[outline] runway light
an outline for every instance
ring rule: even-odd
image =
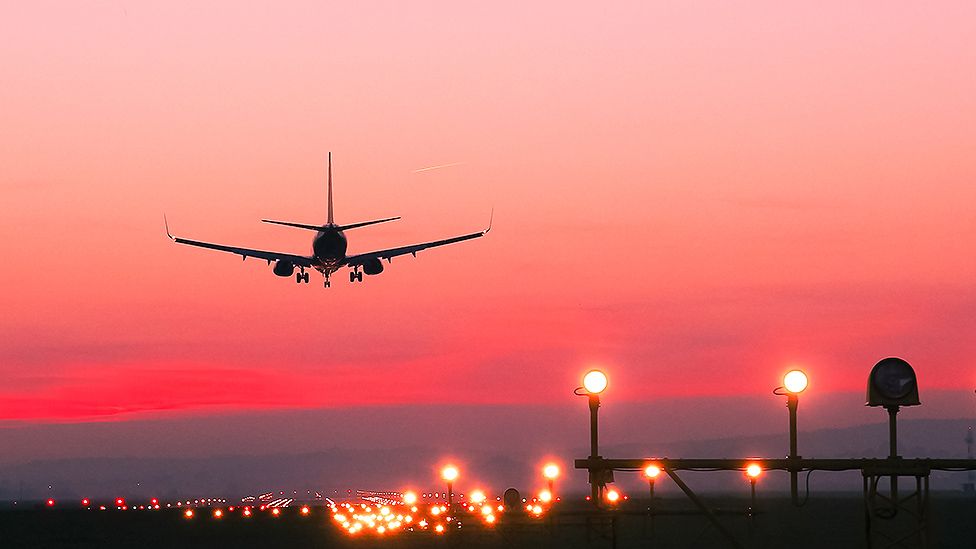
[[[474,490],[470,495],[470,500],[474,503],[479,504],[485,501],[486,497],[483,491],[479,490]]]
[[[644,473],[646,477],[650,479],[654,479],[660,474],[661,470],[658,466],[654,465],[649,465],[644,469]]]
[[[459,471],[456,467],[452,465],[448,465],[441,470],[442,478],[446,481],[451,482],[457,479],[459,475]]]
[[[46,501],[46,505],[49,507],[54,507],[56,502],[55,501],[54,499],[49,499]]]
[[[221,519],[223,515],[223,511],[220,509],[216,509],[213,514],[214,518],[219,519]]]
[[[308,515],[310,512],[310,508],[307,506],[303,506],[301,509],[301,513],[304,515]]]
[[[271,514],[276,517],[280,515],[280,510],[277,508],[273,508]]]
[[[192,509],[186,509],[186,510],[184,513],[185,518],[189,519],[193,517],[194,513]]]
[[[413,492],[407,492],[403,494],[403,502],[408,505],[412,505],[416,503],[417,499],[417,495]]]
[[[250,517],[252,513],[250,509],[251,508],[245,508],[243,512],[243,515],[246,517]]]
[[[125,505],[125,499],[120,497],[115,500],[115,502],[117,507],[121,507]]]
[[[553,463],[549,463],[543,467],[543,473],[544,477],[551,480],[557,478],[560,472],[559,466]]]
[[[606,496],[607,500],[611,503],[616,503],[620,498],[620,494],[616,490],[612,489],[607,492]]]
[[[607,388],[608,382],[607,376],[601,370],[591,370],[584,375],[583,380],[583,385],[587,392],[591,394],[600,394]]]
[[[783,381],[785,387],[787,391],[794,394],[798,394],[804,391],[808,385],[808,378],[806,374],[800,370],[791,370],[785,374]]]
[[[751,479],[755,479],[759,477],[762,473],[762,469],[760,465],[755,463],[750,463],[746,468],[746,475]]]
[[[437,524],[435,527],[435,531],[439,534],[443,533],[444,531],[444,526],[441,524]]]
[[[81,501],[81,505],[85,507],[91,506],[90,505],[91,501],[87,498],[83,498]]]
[[[539,500],[545,503],[548,503],[552,501],[552,493],[548,490],[544,490],[539,493]]]

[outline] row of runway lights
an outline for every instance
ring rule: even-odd
[[[330,505],[333,521],[349,535],[357,535],[363,532],[370,532],[381,536],[394,534],[403,531],[431,531],[437,534],[444,534],[449,529],[460,529],[464,520],[480,520],[485,526],[492,526],[497,523],[499,517],[506,511],[506,507],[500,503],[501,497],[496,497],[492,503],[482,491],[476,490],[469,494],[468,500],[459,502],[457,508],[451,510],[448,505],[438,503],[432,504],[418,504],[416,494],[408,491],[402,495],[402,503],[391,505],[372,505],[364,503],[339,503]],[[541,517],[549,509],[535,501],[526,503],[524,499],[526,514],[536,518]]]

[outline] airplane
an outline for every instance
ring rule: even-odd
[[[323,225],[306,224],[265,219],[261,222],[309,230],[318,232],[312,242],[312,255],[307,256],[229,246],[176,237],[171,234],[165,214],[164,221],[167,237],[177,243],[237,254],[244,260],[253,257],[266,260],[269,265],[274,262],[273,273],[281,278],[295,275],[296,283],[309,283],[309,274],[306,269],[318,270],[324,277],[324,287],[329,288],[331,275],[343,267],[350,267],[350,282],[362,282],[364,275],[378,275],[384,270],[383,259],[390,263],[393,257],[409,254],[415,256],[420,251],[485,236],[491,229],[492,214],[487,228],[481,231],[440,240],[346,256],[347,241],[344,231],[375,224],[398,220],[400,216],[343,225],[336,224],[334,220],[332,170],[332,156],[330,151],[328,155],[328,222]]]

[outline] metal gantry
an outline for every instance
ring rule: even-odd
[[[928,547],[929,476],[932,471],[976,471],[976,461],[970,452],[968,459],[906,458],[897,455],[897,427],[896,416],[901,406],[919,405],[917,383],[914,371],[907,362],[896,358],[886,358],[875,365],[868,382],[868,406],[885,407],[889,417],[889,456],[885,458],[804,458],[799,456],[797,441],[797,416],[798,394],[806,388],[806,375],[796,370],[788,372],[785,385],[774,390],[774,394],[787,396],[790,415],[790,450],[788,458],[731,458],[727,459],[651,458],[605,458],[599,455],[597,440],[597,410],[600,405],[600,395],[607,386],[605,374],[599,390],[594,391],[585,383],[574,392],[589,399],[591,432],[591,452],[588,458],[575,460],[575,468],[588,470],[593,503],[600,509],[606,510],[602,502],[606,484],[613,481],[613,471],[644,471],[652,465],[668,475],[697,508],[734,548],[744,547],[718,518],[716,514],[679,476],[678,471],[744,471],[751,478],[752,500],[749,512],[750,520],[755,509],[755,476],[750,468],[758,467],[765,471],[783,471],[790,474],[791,500],[796,507],[802,506],[798,497],[798,475],[803,472],[822,471],[860,471],[863,479],[864,512],[866,544],[869,549],[877,547]],[[907,493],[899,493],[899,478],[912,479],[915,488]],[[882,524],[892,524],[895,517],[901,517],[901,529],[878,527]],[[788,377],[796,373],[802,374],[800,383]],[[885,493],[883,481],[888,478],[888,489]],[[651,486],[653,501],[653,480]]]

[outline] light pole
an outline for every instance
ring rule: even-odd
[[[651,531],[653,536],[655,529],[655,519],[654,514],[655,500],[655,481],[657,476],[661,473],[661,469],[657,465],[651,464],[644,468],[644,476],[648,479],[649,487],[649,493],[650,499],[648,509],[651,522]]]
[[[590,443],[591,449],[589,458],[591,462],[591,467],[589,471],[589,480],[591,484],[591,498],[595,505],[600,505],[602,490],[606,480],[602,470],[596,470],[592,467],[592,463],[600,458],[598,448],[598,411],[600,404],[600,394],[607,388],[608,382],[606,374],[599,370],[591,370],[583,376],[583,386],[576,389],[575,394],[588,397],[590,414]]]
[[[798,453],[797,428],[798,395],[808,387],[808,377],[803,371],[794,369],[786,373],[783,379],[783,386],[775,388],[773,394],[787,396],[787,405],[789,412],[789,425],[790,447],[789,455],[790,463],[789,469],[790,475],[791,499],[794,506],[799,506],[798,489],[798,461],[800,457]]]
[[[554,481],[559,475],[560,470],[558,465],[554,463],[549,463],[544,466],[543,470],[543,474],[547,481],[548,490],[553,500],[555,500]]]
[[[453,516],[453,482],[458,478],[459,474],[458,468],[452,465],[448,465],[443,468],[441,472],[442,479],[446,481],[447,485],[448,503],[448,520]]]
[[[756,513],[756,485],[758,478],[762,472],[761,466],[755,463],[751,463],[746,468],[746,475],[750,482],[751,492],[751,502],[749,510],[750,530],[754,527],[754,517]]]

